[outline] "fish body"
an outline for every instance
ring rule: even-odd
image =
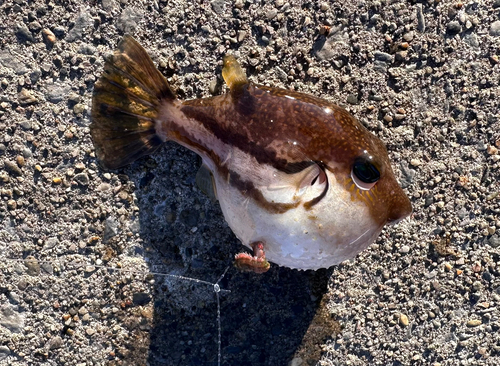
[[[242,255],[236,259],[261,272],[268,270],[267,260],[282,266],[300,269],[318,269],[332,266],[353,257],[374,241],[386,223],[397,222],[411,213],[410,201],[396,181],[383,143],[345,110],[325,100],[301,93],[251,84],[233,57],[225,57],[223,75],[231,91],[221,96],[184,101],[179,101],[141,46],[131,37],[125,36],[112,58],[106,62],[104,74],[96,84],[93,99],[91,132],[98,157],[105,167],[115,169],[153,151],[165,141],[172,140],[201,155],[204,165],[212,174],[217,197],[226,220],[235,234],[245,246],[254,249],[255,257]]]

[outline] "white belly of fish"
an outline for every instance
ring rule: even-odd
[[[366,206],[362,203],[352,201],[343,187],[337,187],[331,183],[327,196],[311,209],[307,210],[301,205],[284,213],[271,213],[261,207],[251,199],[242,195],[240,191],[219,177],[215,177],[219,201],[226,220],[235,234],[245,246],[251,248],[252,243],[260,241],[264,244],[266,259],[281,266],[305,270],[312,269],[326,268],[352,258],[372,243],[381,231],[382,226],[376,224],[371,217]]]

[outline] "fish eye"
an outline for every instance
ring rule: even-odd
[[[354,163],[352,168],[351,177],[354,182],[358,188],[364,190],[368,190],[372,188],[380,178],[380,173],[374,164],[365,158],[358,158]]]

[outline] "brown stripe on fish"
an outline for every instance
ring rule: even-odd
[[[194,137],[200,127],[192,128],[184,128],[175,126],[174,128],[183,131],[182,134],[188,145],[190,140],[198,142],[196,144],[205,146],[204,150],[209,151],[216,154],[219,153],[217,147],[224,144],[232,148],[236,148],[256,159],[257,163],[262,164],[266,164],[278,170],[287,174],[293,174],[298,173],[316,163],[303,155],[300,158],[305,160],[293,161],[289,161],[283,158],[278,158],[276,150],[272,147],[264,148],[253,142],[247,140],[247,136],[224,128],[219,121],[211,117],[201,108],[195,107],[191,108],[185,106],[189,106],[191,101],[187,101],[182,104],[181,110],[195,126],[200,122],[206,131],[198,137]],[[213,98],[207,98],[203,104],[204,106],[211,105],[205,102]],[[215,138],[218,142],[214,143]],[[206,146],[210,146],[209,150]],[[170,132],[165,134],[171,134]]]
[[[223,143],[239,149],[255,158],[259,164],[266,164],[286,173],[289,162],[283,158],[278,158],[276,151],[262,146],[249,139],[247,134],[241,133],[235,128],[230,129],[226,127],[218,120],[210,115],[216,114],[211,109],[207,110],[198,106],[190,106],[190,102],[196,102],[197,100],[189,101],[183,103],[182,111],[188,117],[198,121],[218,139]]]
[[[314,158],[321,150],[325,159],[335,156],[342,160],[344,154],[352,153],[353,147],[352,141],[341,141],[327,137],[333,133],[338,133],[337,128],[341,121],[352,117],[344,110],[325,101],[300,93],[249,84],[245,85],[239,97],[235,100],[230,95],[195,100],[183,101],[181,109],[185,115],[198,121],[221,141],[251,155],[261,164],[267,164],[283,172],[287,172],[287,166],[291,163],[301,163],[307,160],[323,160]],[[335,113],[326,117],[340,120],[334,123],[326,122],[324,109],[328,106]],[[318,145],[323,138],[312,140],[310,135],[326,137],[327,145]],[[254,113],[254,105],[259,105],[258,113]],[[310,133],[310,129],[319,130],[313,134]],[[276,146],[277,141],[282,141],[281,146]],[[298,145],[292,146],[286,142],[292,142]],[[294,122],[295,117],[302,117]],[[226,105],[222,109],[219,105]]]

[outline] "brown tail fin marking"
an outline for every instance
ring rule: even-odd
[[[145,50],[130,36],[126,35],[120,42],[112,57],[106,61],[103,74],[94,87],[92,106],[92,121],[90,128],[97,156],[105,168],[114,169],[126,165],[143,156],[152,153],[162,142],[155,130],[155,121],[162,100],[168,99],[173,100],[175,96],[164,77],[156,68]]]

